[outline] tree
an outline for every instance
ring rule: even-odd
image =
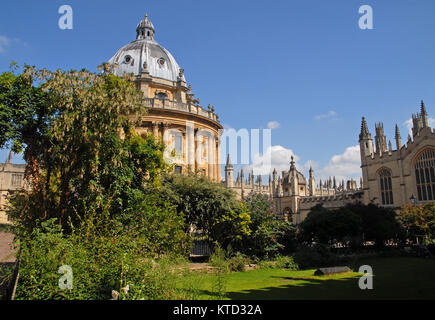
[[[238,201],[234,193],[220,184],[211,181],[205,177],[193,174],[187,175],[172,174],[165,177],[162,182],[161,196],[168,201],[177,207],[177,212],[182,213],[186,220],[186,233],[190,232],[190,227],[194,226],[196,230],[199,230],[212,241],[216,241],[223,247],[227,246],[244,235],[250,234],[251,231],[249,227],[251,220],[247,209],[244,204]]]
[[[311,209],[306,218],[300,225],[300,234],[302,239],[310,243],[313,241],[319,242],[325,244],[331,244],[335,241],[340,242],[345,242],[352,238],[356,237],[360,234],[361,226],[361,218],[356,214],[346,208],[342,208],[333,210],[328,210],[321,205],[317,205]]]
[[[398,217],[399,221],[403,224],[406,229],[408,233],[408,238],[416,238],[419,236],[425,236],[428,242],[434,241],[432,240],[435,239],[435,202],[430,202],[423,205],[417,206],[405,205],[401,210]]]
[[[159,173],[165,170],[162,152],[163,145],[151,137],[141,138],[134,133],[135,121],[146,111],[142,104],[143,96],[128,76],[121,78],[106,72],[96,74],[85,70],[57,71],[53,72],[25,65],[23,73],[18,73],[16,69],[0,75],[0,131],[2,135],[1,146],[10,145],[14,151],[24,150],[24,157],[26,161],[26,179],[32,183],[32,194],[28,195],[39,210],[33,210],[34,216],[27,217],[29,222],[38,219],[45,220],[55,216],[64,227],[69,227],[69,221],[84,212],[84,208],[91,206],[103,212],[110,203],[109,213],[113,215],[125,209],[134,198],[136,193],[144,190],[146,184],[158,183]],[[14,212],[19,216],[28,215],[31,211]],[[107,71],[107,64],[100,67]]]
[[[273,205],[271,200],[267,195],[259,194],[251,194],[243,201],[248,210],[251,217],[250,229],[253,231],[249,234],[245,234],[240,241],[234,244],[234,249],[238,250],[247,255],[262,258],[271,258],[282,252],[287,252],[291,251],[294,238],[294,232],[295,228],[289,223],[277,217],[273,212]]]
[[[373,204],[365,205],[359,203],[357,204],[348,204],[346,208],[358,215],[361,219],[361,232],[360,239],[366,241],[374,241],[376,246],[382,246],[389,240],[399,241],[403,236],[403,230],[397,218],[397,215],[393,209],[381,207]]]

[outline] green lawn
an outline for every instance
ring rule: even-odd
[[[232,299],[435,299],[435,260],[412,258],[396,257],[394,258],[378,258],[362,260],[350,267],[357,271],[360,265],[370,265],[373,269],[374,276],[373,283],[373,290],[360,290],[358,284],[359,274],[354,272],[329,276],[314,276],[314,270],[292,271],[277,269],[264,269],[233,273],[228,276],[227,289],[227,298]],[[200,299],[213,299],[212,285],[215,276],[210,274],[196,274],[195,279],[200,289]]]

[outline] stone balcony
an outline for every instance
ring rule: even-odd
[[[145,98],[145,106],[154,109],[160,109],[180,111],[189,113],[201,116],[209,119],[219,123],[219,118],[217,114],[210,110],[204,110],[201,106],[197,105],[187,104],[169,100],[170,99],[149,98]]]

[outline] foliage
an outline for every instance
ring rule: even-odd
[[[435,239],[435,202],[430,202],[423,205],[417,206],[406,205],[402,209],[399,214],[398,219],[404,226],[408,232],[408,237],[412,239],[418,236],[426,236],[426,241],[430,243]]]
[[[361,241],[374,241],[377,246],[381,246],[385,244],[385,242],[392,239],[398,242],[403,236],[403,230],[397,219],[397,215],[393,209],[381,207],[373,204],[366,205],[360,204],[348,204],[346,208],[359,216],[361,220],[361,229],[359,239]]]
[[[93,235],[92,229],[93,222],[86,222],[86,225],[68,235],[63,234],[54,218],[41,223],[40,227],[34,229],[32,236],[21,243],[21,259],[20,278],[16,295],[18,299],[110,299],[114,290],[117,299],[187,299],[192,298],[187,291],[177,288],[178,274],[173,270],[173,266],[178,264],[171,255],[155,259],[142,249],[144,244],[141,238],[135,238],[128,234],[116,231],[109,233]],[[73,272],[73,289],[61,290],[58,285],[60,276],[57,269],[62,265],[67,265],[71,267]]]
[[[279,268],[293,270],[298,270],[299,268],[298,264],[295,262],[293,257],[291,256],[277,256],[276,259],[276,267]]]
[[[217,299],[221,299],[225,298],[226,294],[226,290],[228,279],[229,267],[228,262],[226,258],[226,253],[224,249],[218,244],[214,246],[214,250],[210,258],[210,265],[216,268],[216,270],[214,273],[214,277],[212,286],[212,290],[213,294]]]
[[[359,216],[346,208],[331,210],[325,209],[320,204],[311,209],[304,221],[300,225],[300,234],[302,239],[309,242],[314,241],[326,244],[331,243],[334,241],[345,241],[350,237],[357,236],[360,232],[361,220]]]
[[[396,218],[396,214],[393,210],[377,206],[372,204],[368,205],[358,204],[350,204],[345,207],[333,210],[324,208],[321,204],[312,208],[307,217],[300,225],[299,235],[301,240],[309,244],[314,241],[325,244],[332,244],[339,242],[344,245],[361,246],[364,241],[374,241],[376,245],[381,246],[388,240],[400,241],[403,231]]]
[[[248,211],[244,204],[237,201],[234,193],[220,184],[211,181],[206,177],[194,175],[182,175],[175,174],[167,175],[163,180],[161,194],[162,198],[175,205],[178,213],[183,213],[186,220],[186,232],[189,232],[190,226],[194,226],[196,230],[200,231],[211,240],[212,243],[216,242],[225,247],[251,232],[249,226],[251,222]]]
[[[331,251],[326,245],[321,244],[317,244],[312,246],[301,245],[295,253],[293,257],[295,262],[301,270],[302,269],[325,267],[335,266],[341,263],[343,260],[333,253]]]
[[[65,229],[70,226],[68,221],[79,222],[74,220],[77,212],[83,212],[83,206],[96,206],[103,209],[102,199],[110,199],[112,216],[126,208],[137,192],[143,191],[146,184],[158,184],[159,173],[165,170],[162,152],[163,145],[150,136],[143,138],[132,133],[135,122],[146,110],[142,107],[143,95],[131,82],[129,77],[121,78],[105,72],[97,74],[86,71],[50,71],[29,66],[25,66],[22,73],[18,73],[17,69],[0,74],[0,147],[11,145],[14,151],[24,150],[24,158],[26,162],[26,179],[30,182],[32,190],[29,196],[38,210],[22,212],[29,221],[44,220],[56,217]]]
[[[295,228],[289,223],[277,217],[273,212],[272,200],[266,195],[260,194],[251,194],[243,201],[249,212],[252,222],[250,225],[251,233],[243,235],[242,239],[234,244],[234,248],[249,256],[262,259],[267,258],[272,258],[282,251],[291,249]]]
[[[228,258],[228,267],[230,271],[234,271],[238,272],[245,271],[245,269],[246,265],[250,264],[251,260],[246,256],[239,252],[236,252],[235,254]]]

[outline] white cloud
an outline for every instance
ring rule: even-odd
[[[275,168],[280,175],[282,171],[288,171],[290,167],[291,156],[294,156],[294,160],[296,163],[300,159],[291,149],[287,149],[280,145],[276,145],[270,147],[262,154],[255,156],[252,164],[245,167],[245,171],[249,172],[254,169],[254,175],[267,175],[272,173],[274,168]],[[272,159],[271,160],[270,166],[268,159]]]
[[[0,53],[4,52],[6,49],[6,47],[8,47],[10,43],[10,41],[8,37],[1,35],[0,36]]]
[[[360,150],[359,145],[355,145],[347,148],[342,154],[334,155],[326,166],[320,170],[315,174],[316,180],[321,179],[327,178],[331,176],[335,176],[339,182],[341,179],[356,178],[361,176],[360,159]]]
[[[330,111],[327,112],[329,113],[317,115],[314,119],[317,120],[321,120],[329,118],[331,118],[337,115],[337,114],[334,110],[330,110]]]
[[[280,145],[276,145],[267,149],[264,154],[255,156],[252,164],[245,167],[245,172],[249,172],[254,169],[254,175],[268,175],[272,173],[274,168],[275,168],[281,177],[282,171],[288,171],[290,167],[291,156],[294,156],[295,163],[298,170],[304,173],[305,176],[308,177],[308,171],[311,166],[315,171],[315,177],[317,182],[320,179],[324,180],[335,175],[337,181],[346,180],[350,178],[354,178],[358,179],[361,175],[359,145],[357,145],[346,148],[342,154],[334,155],[326,166],[318,170],[318,165],[314,160],[309,160],[304,163],[299,163],[300,157],[291,150]],[[270,167],[268,164],[268,156],[271,160]]]
[[[13,45],[17,45],[26,47],[27,45],[27,43],[17,38],[12,38],[12,39],[6,36],[2,35],[0,35],[0,53],[2,53],[4,52]]]
[[[267,127],[270,129],[274,129],[279,127],[280,125],[281,124],[277,121],[271,121],[267,123]]]

